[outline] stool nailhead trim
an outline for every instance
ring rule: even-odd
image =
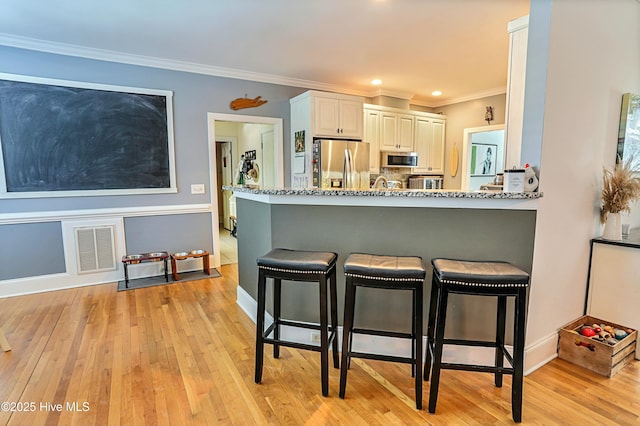
[[[345,273],[345,276],[356,278],[375,280],[391,281],[402,282],[423,282],[425,279],[413,278],[402,278],[384,277],[365,275],[356,274],[350,273]]]
[[[327,274],[331,268],[331,266],[326,270],[319,271],[311,270],[295,270],[279,268],[272,267],[266,266],[259,266],[260,269],[272,270],[272,271],[289,273],[308,274]]]
[[[526,287],[530,284],[526,283],[482,283],[462,281],[448,280],[439,280],[443,283],[447,284],[466,285],[464,286],[478,287]]]

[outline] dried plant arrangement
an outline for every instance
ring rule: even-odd
[[[600,220],[602,224],[606,222],[608,213],[619,213],[624,211],[629,212],[631,203],[640,198],[640,177],[632,170],[633,158],[626,161],[617,163],[614,169],[604,169],[603,177],[602,206],[600,212]]]

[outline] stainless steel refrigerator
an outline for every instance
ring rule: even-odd
[[[354,140],[344,140],[314,139],[312,155],[312,186],[324,189],[369,189],[370,184],[369,163],[370,143]]]

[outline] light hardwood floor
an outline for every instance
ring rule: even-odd
[[[490,374],[443,371],[436,415],[415,409],[412,379],[407,365],[353,359],[345,400],[338,398],[339,371],[331,369],[329,398],[321,397],[318,353],[282,348],[280,359],[274,360],[269,346],[266,351],[263,384],[253,383],[255,325],[236,304],[237,265],[222,266],[223,277],[116,293],[116,283],[10,298],[0,299],[0,321],[14,350],[0,355],[0,402],[9,402],[16,411],[0,410],[0,425],[89,425],[93,424],[160,425],[222,424],[245,425],[263,424],[312,425],[337,424],[355,425],[426,424],[439,425],[512,424],[510,405],[510,377],[502,389],[495,388]],[[523,425],[599,425],[640,424],[640,365],[635,361],[613,378],[605,378],[561,360],[555,360],[525,378],[524,390]],[[425,408],[430,384],[424,382]]]

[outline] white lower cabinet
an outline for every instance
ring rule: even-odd
[[[640,313],[638,309],[640,305],[640,241],[625,246],[594,240],[592,244],[592,252],[590,268],[589,290],[586,306],[586,313],[591,316],[631,328],[636,330],[640,329]],[[640,337],[636,347],[636,359],[640,359],[640,345]]]

